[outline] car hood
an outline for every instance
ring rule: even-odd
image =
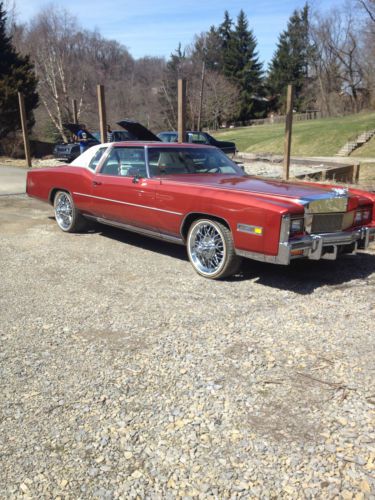
[[[75,135],[77,135],[78,131],[82,129],[82,128],[80,125],[71,123],[70,123],[63,124],[64,129],[65,128]],[[87,135],[88,138],[91,139],[97,143],[99,142],[86,128],[85,131]]]
[[[124,119],[116,123],[130,133],[132,135],[134,140],[147,141],[156,141],[161,142],[161,139],[148,129],[139,123],[128,119]]]
[[[162,182],[173,180],[186,183],[199,185],[199,187],[218,188],[240,192],[247,192],[266,199],[272,199],[288,201],[304,205],[321,200],[344,199],[356,199],[354,205],[358,205],[359,197],[356,195],[350,194],[347,190],[339,187],[316,185],[305,183],[268,180],[249,176],[232,176],[217,174],[191,174],[189,175],[171,175],[163,177]]]

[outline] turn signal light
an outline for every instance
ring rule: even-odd
[[[291,255],[296,256],[300,255],[304,255],[304,250],[291,250]]]

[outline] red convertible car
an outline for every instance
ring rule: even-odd
[[[125,142],[97,145],[85,152],[69,165],[28,171],[27,194],[53,204],[57,224],[65,232],[82,231],[89,219],[175,243],[186,245],[191,264],[200,275],[209,278],[222,278],[237,273],[242,257],[271,263],[287,265],[294,259],[336,259],[340,253],[354,253],[359,249],[366,249],[375,237],[375,194],[353,189],[344,189],[336,186],[263,180],[246,174],[222,152],[214,147],[201,145],[148,142]]]

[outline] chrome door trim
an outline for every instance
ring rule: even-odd
[[[147,209],[171,214],[180,216],[184,214],[177,212],[171,211],[154,207],[147,206],[118,200],[86,194],[78,192],[73,192],[74,195],[80,196],[87,197],[100,200],[107,201],[124,205]]]

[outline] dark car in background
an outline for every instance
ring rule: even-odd
[[[72,142],[64,143],[60,143],[55,146],[53,152],[55,158],[69,163],[80,155],[80,147],[79,142],[73,142],[72,138]],[[76,136],[81,127],[76,124],[69,124],[64,124],[64,128],[68,130],[72,135]],[[88,147],[91,147],[100,143],[100,141],[91,134],[86,130],[85,130],[88,140]]]
[[[206,132],[196,131],[187,131],[187,142],[191,143],[211,145],[216,147],[220,149],[228,155],[234,155],[236,152],[236,147],[235,143],[227,141],[220,141],[216,139]],[[159,139],[160,139],[164,142],[178,142],[178,133],[174,131],[166,131],[158,134]]]
[[[110,133],[109,142],[116,142],[140,140],[155,141],[159,142],[162,140],[145,127],[139,123],[134,121],[125,119],[116,123],[124,130],[114,130]],[[58,144],[54,147],[53,154],[56,159],[70,163],[80,155],[80,147],[79,142],[75,142],[71,142]],[[88,148],[101,143],[100,136],[100,132],[96,132],[90,133],[86,128],[85,130],[88,140]],[[68,123],[63,125],[73,136],[77,136],[78,131],[83,128],[77,124]]]

